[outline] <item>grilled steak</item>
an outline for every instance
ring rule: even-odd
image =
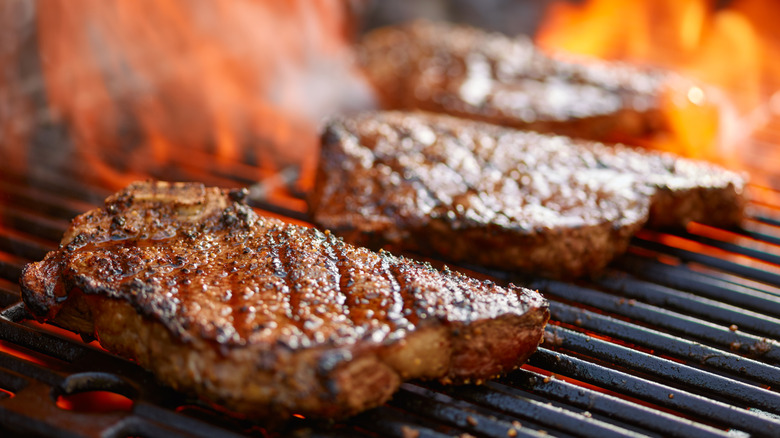
[[[511,129],[490,124],[427,113],[379,112],[346,117],[329,122],[323,135],[321,156],[315,186],[310,198],[310,211],[315,221],[357,244],[434,254],[453,260],[558,277],[573,277],[600,271],[614,256],[624,252],[632,235],[648,221],[652,226],[680,226],[692,220],[725,227],[738,223],[743,215],[743,181],[739,175],[708,164],[654,152]]]
[[[422,378],[453,382],[478,381],[515,368],[535,350],[548,317],[547,304],[539,293],[513,285],[503,287],[392,255],[351,246],[329,233],[259,216],[239,199],[242,192],[226,192],[196,184],[145,183],[136,183],[107,199],[105,206],[75,218],[57,250],[49,253],[43,261],[26,265],[21,281],[24,302],[35,316],[96,337],[105,349],[134,360],[154,373],[164,383],[254,417],[282,417],[295,413],[316,417],[344,416],[384,403],[405,379]]]
[[[605,141],[638,142],[665,128],[659,108],[659,101],[664,85],[670,82],[670,75],[665,72],[638,69],[621,63],[590,60],[573,62],[552,58],[538,50],[529,39],[522,37],[512,38],[464,26],[420,21],[395,27],[381,28],[366,35],[357,48],[358,59],[377,92],[385,109],[418,109],[486,121],[507,126]]]

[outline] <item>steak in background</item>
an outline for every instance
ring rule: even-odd
[[[512,127],[604,141],[619,141],[631,143],[647,139],[666,128],[658,106],[662,88],[669,79],[669,73],[636,68],[622,63],[591,60],[572,62],[553,58],[541,52],[528,38],[521,36],[514,38],[461,25],[418,21],[408,24],[377,29],[364,36],[357,48],[358,60],[379,96],[384,109],[417,109],[450,114]]]
[[[689,220],[725,227],[739,224],[744,212],[744,181],[741,176],[713,165],[650,151],[524,131],[437,114],[388,111],[343,117],[329,121],[322,138],[322,149],[315,186],[308,201],[314,222],[343,236],[354,244],[436,255],[447,259],[554,277],[573,277],[600,272],[614,257],[624,252],[635,232],[647,222],[652,226],[684,226]]]
[[[343,417],[378,405],[389,399],[404,379],[422,378],[453,382],[481,381],[519,366],[537,347],[550,312],[540,293],[512,285],[505,287],[381,252],[350,246],[329,233],[259,216],[240,200],[245,192],[229,192],[192,183],[135,183],[106,200],[105,206],[75,218],[56,251],[25,267],[21,281],[23,300],[36,317],[97,338],[103,347],[150,370],[164,383],[253,417],[281,418],[297,413],[310,417]]]

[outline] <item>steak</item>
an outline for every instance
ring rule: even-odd
[[[358,61],[377,92],[384,109],[416,109],[449,114],[513,127],[604,141],[641,142],[667,129],[659,107],[665,85],[673,84],[677,87],[691,86],[681,79],[659,70],[640,69],[623,63],[580,59],[575,62],[551,57],[541,52],[528,38],[507,36],[461,25],[420,21],[407,24],[374,30],[365,36],[357,47]]]
[[[436,114],[396,112],[365,113],[329,121],[323,135],[321,157],[309,204],[313,220],[355,244],[437,255],[444,258],[508,270],[518,270],[553,277],[573,277],[598,273],[617,255],[625,251],[631,237],[646,223],[654,227],[683,226],[690,220],[720,226],[738,225],[744,210],[744,181],[739,175],[716,166],[655,152],[518,130]]]
[[[153,372],[162,383],[252,417],[283,418],[295,413],[311,417],[343,417],[384,403],[405,379],[438,379],[444,383],[478,382],[517,367],[538,347],[549,313],[540,293],[512,285],[505,287],[392,255],[349,245],[329,233],[258,215],[241,200],[246,191],[226,191],[193,183],[142,182],[133,184],[107,199],[104,207],[76,217],[57,250],[25,267],[21,280],[23,301],[34,316],[97,338],[105,349],[135,361]]]

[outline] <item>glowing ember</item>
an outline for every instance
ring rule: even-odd
[[[56,400],[56,406],[61,409],[82,412],[89,412],[96,413],[120,411],[132,411],[134,401],[123,395],[107,391],[86,391],[73,394],[58,396]]]
[[[631,2],[615,0],[592,0],[579,4],[558,1],[552,5],[537,37],[537,43],[546,50],[553,52],[567,52],[613,60],[619,60],[668,69],[715,86],[724,93],[696,86],[683,88],[672,86],[672,93],[665,97],[665,114],[672,136],[656,139],[653,146],[693,157],[720,161],[733,167],[775,173],[770,164],[780,160],[780,148],[772,148],[772,156],[754,153],[751,135],[773,122],[779,128],[773,96],[780,88],[780,41],[779,28],[773,19],[780,11],[780,3],[745,0],[730,1],[728,8],[715,8],[714,2],[703,0],[650,0]]]

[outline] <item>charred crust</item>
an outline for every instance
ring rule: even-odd
[[[44,280],[40,278],[42,266],[41,262],[26,265],[22,270],[20,280],[21,296],[25,304],[32,314],[39,320],[43,320],[52,317],[58,307],[58,300],[55,293],[55,289],[62,287],[57,278]]]
[[[125,217],[121,216],[113,216],[111,220],[111,229],[113,230],[124,227],[126,225],[127,221]]]
[[[323,131],[321,135],[321,142],[323,146],[332,145],[338,144],[342,139],[342,135],[340,135],[339,130],[333,125],[328,125]]]
[[[75,236],[70,241],[64,248],[69,251],[72,251],[84,245],[90,241],[94,237],[94,233],[88,233],[80,233]]]
[[[243,188],[239,189],[233,189],[228,191],[228,197],[233,201],[239,203],[244,203],[249,195],[249,192],[247,188]]]

